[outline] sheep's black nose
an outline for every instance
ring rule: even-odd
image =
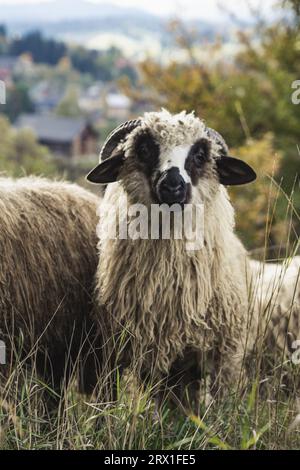
[[[172,192],[176,192],[182,190],[184,186],[184,181],[178,180],[166,180],[161,184],[162,189]]]
[[[184,201],[186,194],[186,184],[183,178],[179,173],[179,169],[174,167],[167,171],[165,175],[160,182],[159,188],[159,193],[161,201],[168,204],[181,203]]]

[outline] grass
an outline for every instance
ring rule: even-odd
[[[220,402],[213,402],[207,407],[203,406],[199,416],[179,414],[177,410],[172,410],[165,406],[158,417],[146,391],[139,391],[132,401],[125,392],[116,405],[105,405],[77,394],[75,386],[70,387],[66,393],[66,407],[60,409],[56,417],[41,417],[37,411],[40,407],[36,407],[36,388],[43,386],[33,383],[22,391],[22,399],[14,405],[2,401],[0,409],[0,449],[69,449],[73,450],[106,449],[114,450],[145,449],[183,450],[208,449],[298,449],[300,445],[300,429],[292,424],[298,422],[298,405],[296,396],[289,396],[282,390],[276,392],[273,398],[259,396],[256,385],[243,396],[233,394]]]
[[[277,356],[273,350],[266,351],[260,342],[250,364],[251,376],[246,390],[233,390],[221,400],[212,399],[209,404],[202,403],[198,415],[185,414],[169,407],[167,402],[158,415],[149,388],[128,387],[128,378],[124,377],[118,384],[118,399],[116,403],[101,403],[94,397],[84,396],[77,393],[75,380],[64,392],[64,405],[60,405],[57,413],[49,416],[45,411],[43,403],[43,394],[49,391],[48,387],[36,379],[34,374],[25,374],[22,364],[17,364],[14,372],[2,389],[0,396],[0,449],[67,449],[76,450],[103,449],[118,450],[141,449],[185,450],[230,449],[300,449],[300,435],[299,366],[294,366],[287,360],[285,355]],[[290,260],[299,250],[299,239],[292,243],[289,239],[289,250],[285,250],[284,245],[280,246],[278,251],[280,260],[287,269]],[[286,196],[288,204],[287,216],[296,213],[290,197]],[[278,286],[274,285],[274,296],[278,295]],[[268,236],[269,226],[266,230],[266,241]],[[268,369],[261,364],[269,364]]]
[[[0,396],[0,449],[17,449],[120,450],[143,449],[183,450],[276,449],[300,449],[300,403],[297,398],[299,371],[300,366],[294,366],[283,356],[274,362],[273,351],[267,351],[267,358],[263,348],[258,347],[250,363],[251,376],[246,390],[233,390],[221,400],[211,399],[209,403],[202,403],[197,415],[187,414],[171,408],[167,402],[158,414],[151,396],[152,388],[137,386],[127,374],[118,383],[118,400],[114,403],[103,403],[93,396],[84,396],[77,393],[75,377],[70,386],[64,390],[64,400],[60,404],[57,412],[49,416],[45,410],[44,394],[56,394],[37,379],[35,374],[25,369],[23,363],[17,364],[10,378],[2,388]],[[262,363],[269,362],[269,368],[262,367]],[[285,385],[285,376],[289,376],[289,381]]]

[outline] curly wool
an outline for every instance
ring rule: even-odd
[[[51,182],[45,179],[31,177],[18,180],[0,178],[0,207],[1,229],[0,236],[1,258],[0,287],[0,339],[5,342],[7,353],[7,365],[0,366],[1,376],[9,376],[12,366],[37,349],[37,361],[36,366],[40,375],[58,387],[65,372],[67,354],[72,361],[77,357],[83,333],[83,324],[92,329],[90,320],[92,290],[97,261],[95,225],[95,216],[99,198],[76,185],[63,182]]]
[[[239,373],[246,340],[247,310],[248,300],[246,283],[247,253],[234,233],[234,213],[225,188],[220,186],[214,174],[209,174],[194,191],[193,205],[204,201],[204,233],[205,245],[202,250],[186,252],[186,240],[117,240],[112,234],[100,239],[99,246],[100,257],[97,276],[98,298],[107,322],[112,324],[113,333],[126,328],[131,338],[131,357],[141,359],[143,374],[152,371],[157,376],[168,374],[175,360],[184,356],[186,350],[190,348],[198,352],[213,352],[216,364],[222,363],[224,380]],[[160,145],[161,152],[174,146],[192,142],[202,137],[208,137],[204,123],[192,114],[181,113],[174,116],[164,110],[159,113],[146,113],[142,120],[142,125],[134,130],[117,148],[124,150],[128,162],[121,174],[121,181],[108,186],[102,203],[115,205],[126,194],[130,203],[137,202],[149,205],[151,201],[148,184],[134,162],[134,142],[138,134],[149,128]],[[110,221],[102,218],[100,205],[99,231],[104,224],[107,231],[112,227]],[[213,158],[219,158],[217,144],[211,140]],[[130,220],[125,207],[121,207],[121,217]]]
[[[189,346],[206,351],[215,348],[217,339],[223,338],[220,347],[220,355],[235,343],[239,350],[239,345],[243,343],[243,333],[247,303],[247,292],[245,283],[246,253],[229,228],[225,210],[228,202],[221,190],[219,197],[224,199],[219,210],[207,214],[205,237],[206,245],[204,249],[187,255],[185,244],[186,240],[118,240],[102,240],[99,245],[100,257],[98,272],[98,286],[100,301],[117,326],[124,323],[135,339],[135,349],[138,356],[149,350],[155,350],[156,366],[163,373],[168,372],[173,361]],[[107,193],[106,197],[112,202]]]
[[[282,358],[282,355],[288,359],[293,352],[292,344],[296,340],[300,338],[300,255],[289,260],[282,264],[268,263],[262,263],[255,261],[251,261],[251,267],[252,275],[255,280],[253,287],[256,314],[259,319],[260,337],[266,349],[274,353],[274,349]]]
[[[141,125],[139,126],[128,135],[124,142],[119,145],[119,148],[125,148],[125,156],[128,156],[132,151],[132,146],[138,134],[146,130],[150,129],[152,134],[157,142],[159,143],[162,154],[163,153],[177,146],[188,144],[192,145],[195,141],[201,138],[209,138],[207,128],[204,122],[195,116],[194,113],[187,113],[183,111],[177,114],[172,114],[163,108],[160,112],[151,112],[145,113],[141,120]],[[211,151],[213,158],[219,158],[218,152],[220,147],[215,141],[211,141]]]

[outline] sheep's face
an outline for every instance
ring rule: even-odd
[[[211,144],[206,138],[198,138],[193,144],[185,143],[166,148],[149,130],[145,131],[138,133],[130,147],[129,157],[125,159],[122,171],[122,177],[125,181],[124,188],[127,189],[130,185],[127,180],[134,175],[135,182],[140,180],[143,193],[148,192],[148,198],[151,202],[170,205],[177,204],[183,205],[188,204],[193,201],[193,196],[201,184],[201,180],[209,178],[215,180],[215,187],[217,184],[217,176],[213,170],[214,166],[211,154]]]
[[[119,180],[133,203],[154,203],[179,204],[183,206],[190,203],[208,200],[212,199],[218,190],[220,184],[228,185],[245,184],[255,179],[255,172],[244,162],[229,156],[227,146],[222,137],[216,132],[206,127],[203,121],[191,114],[182,113],[173,115],[164,110],[158,113],[146,113],[143,118],[136,121],[130,121],[119,127],[108,138],[102,150],[103,161],[89,174],[88,179],[95,183],[109,183]]]

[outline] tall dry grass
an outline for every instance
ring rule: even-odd
[[[76,386],[77,368],[78,364],[74,364],[73,378],[70,385],[65,387],[57,408],[53,410],[47,408],[49,397],[57,398],[54,390],[40,381],[35,373],[35,355],[39,346],[30,353],[30,367],[26,366],[26,361],[17,358],[7,381],[2,380],[0,399],[0,449],[166,449],[296,449],[300,447],[300,434],[299,367],[291,363],[288,348],[280,353],[274,348],[267,347],[265,340],[279,293],[292,258],[299,253],[299,236],[294,230],[293,220],[299,219],[299,214],[293,203],[293,194],[286,195],[272,178],[269,189],[278,191],[278,198],[283,197],[287,202],[286,216],[287,236],[277,248],[277,255],[270,261],[281,264],[282,270],[274,277],[270,303],[265,304],[262,286],[267,259],[270,224],[266,226],[265,246],[260,257],[262,261],[256,274],[249,284],[249,297],[250,301],[249,324],[252,316],[257,315],[263,320],[260,324],[254,353],[248,360],[249,381],[246,388],[231,391],[221,400],[214,397],[203,401],[197,414],[179,412],[177,408],[170,407],[167,399],[158,413],[151,397],[157,384],[148,385],[143,387],[133,382],[131,376],[126,374],[121,378],[115,370],[117,381],[117,400],[102,400],[113,371],[108,370],[98,389],[99,394],[90,397],[78,394]],[[276,208],[269,207],[267,220],[271,220]],[[291,292],[292,303],[297,301],[296,292]],[[300,291],[300,281],[297,285]]]

